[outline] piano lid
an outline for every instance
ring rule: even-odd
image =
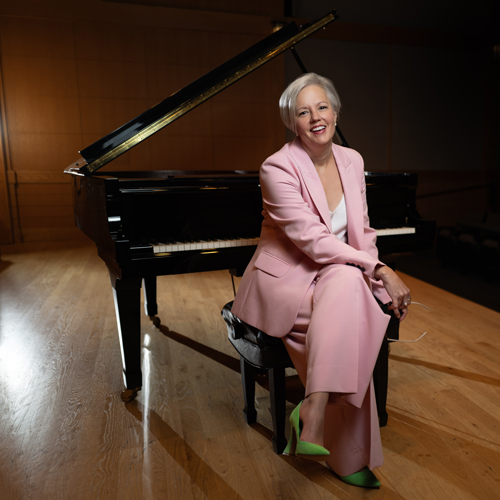
[[[80,151],[82,157],[66,169],[65,173],[81,175],[89,175],[127,151],[229,86],[333,21],[338,17],[335,10],[320,19],[299,29],[294,22],[288,24],[284,27],[190,84],[114,131],[91,145]]]

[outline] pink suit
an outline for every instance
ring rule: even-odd
[[[313,163],[303,148],[300,139],[296,139],[263,162],[260,173],[264,210],[264,219],[258,247],[242,278],[232,311],[239,318],[272,336],[282,337],[306,390],[306,396],[314,392],[331,392],[325,423],[325,445],[330,451],[329,464],[339,475],[348,475],[367,465],[373,468],[381,465],[383,460],[372,379],[372,373],[389,319],[381,310],[373,295],[386,304],[390,299],[381,282],[373,278],[375,267],[379,264],[375,231],[369,228],[362,157],[354,150],[331,144],[342,183],[346,203],[348,244],[341,241],[331,232],[330,214],[324,190]]]

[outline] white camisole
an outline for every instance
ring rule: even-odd
[[[347,243],[347,216],[345,200],[344,194],[339,204],[336,209],[332,212],[330,211],[331,224],[332,228],[332,233],[337,236],[337,238],[346,243]]]

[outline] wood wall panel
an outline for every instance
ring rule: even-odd
[[[78,97],[63,97],[36,95],[31,93],[24,96],[10,96],[7,94],[6,110],[9,129],[9,133],[35,133],[39,134],[54,133],[72,134],[81,132],[79,112],[80,106]]]
[[[106,2],[102,0],[49,0],[40,1],[28,0],[17,0],[13,2],[3,2],[1,13],[5,16],[14,16],[22,18],[26,18],[28,14],[33,18],[59,20],[63,19],[81,23],[102,23],[108,25],[125,25],[142,26],[150,28],[155,27],[196,31],[246,33],[264,36],[268,33],[271,20],[269,16],[261,15],[249,15],[226,12],[199,11],[176,8],[148,8],[141,5],[130,5]]]
[[[74,223],[72,209],[72,200],[66,198],[45,197],[37,199],[38,205],[30,205],[20,206],[19,210],[19,214],[22,221],[29,219],[34,221],[33,227],[43,226],[41,227],[62,226],[71,227]],[[33,202],[36,200],[26,200],[25,203]],[[59,221],[55,224],[49,220]],[[25,223],[25,227],[29,227]],[[68,222],[66,225],[64,221]],[[42,221],[42,223],[37,221]]]
[[[271,19],[223,13],[216,14],[185,11],[185,17],[179,16],[179,10],[114,5],[104,2],[75,2],[72,7],[57,0],[46,0],[44,12],[36,19],[19,13],[12,5],[12,16],[0,15],[1,73],[5,87],[5,120],[9,138],[10,185],[14,194],[10,209],[22,229],[16,241],[74,237],[69,177],[62,175],[63,170],[77,159],[78,151],[93,143],[261,39],[271,32]],[[276,95],[282,89],[282,62],[277,64],[280,70],[264,68],[211,102],[205,103],[105,167],[107,171],[159,169],[201,170],[228,169],[234,155],[245,159],[244,168],[257,169],[264,157],[282,145],[284,137],[274,131]],[[244,149],[252,145],[252,155],[246,155]],[[3,228],[2,243],[9,239]]]
[[[74,220],[72,212],[65,216],[59,216],[48,213],[46,215],[24,216],[21,210],[20,213],[20,222],[23,229],[42,229],[65,228],[72,228],[74,225]]]
[[[212,11],[228,12],[250,14],[278,16],[282,15],[283,7],[282,0],[254,0],[250,2],[240,2],[232,0],[103,0],[111,2],[165,7]]]
[[[108,61],[86,60],[78,60],[78,77],[79,89],[81,97],[124,99],[132,98],[137,99],[147,99],[146,73],[144,63],[126,62],[119,61],[113,62]]]
[[[11,243],[14,239],[13,210],[11,206],[11,194],[8,179],[8,175],[10,167],[10,160],[7,123],[5,113],[5,106],[3,82],[1,67],[1,54],[0,57],[0,244]]]
[[[13,133],[9,134],[10,152],[11,160],[16,169],[16,172],[37,170],[41,172],[53,172],[58,173],[62,172],[61,165],[66,165],[69,159],[77,156],[76,153],[81,147],[81,134],[47,133],[34,133]]]
[[[0,21],[1,33],[2,55],[7,56],[16,56],[75,59],[73,24],[69,22],[56,19],[39,19],[28,17],[25,11],[25,16],[21,17],[17,17],[1,16]]]
[[[65,184],[70,182],[70,178],[61,171],[50,172],[36,171],[9,171],[9,182],[18,186],[22,184]]]
[[[86,60],[116,62],[128,62],[143,63],[146,55],[145,38],[145,30],[143,26],[137,25],[126,25],[112,24],[100,22],[92,23],[78,23],[74,23],[75,37],[75,52],[77,60]]]
[[[15,56],[2,56],[2,64],[4,75],[5,92],[10,96],[20,96],[24,97],[34,92],[36,96],[79,97],[77,76],[74,59],[49,57]]]
[[[197,67],[208,66],[214,67],[214,62],[213,47],[210,39],[216,34],[206,31],[199,31],[164,28],[153,28],[147,30],[145,36],[145,56],[148,63],[169,65],[176,66],[193,66]]]
[[[26,187],[33,186],[35,192],[26,197],[23,201],[23,205],[21,212],[24,210],[37,210],[41,207],[54,207],[58,210],[61,210],[61,207],[67,207],[72,208],[72,196],[69,183],[66,187],[66,185],[49,185],[49,187],[53,187],[60,188],[60,186],[64,187],[64,189],[57,193],[51,193],[44,189],[41,193],[38,185],[28,185]]]
[[[64,174],[55,176],[54,175],[41,177],[43,175],[34,173],[34,174],[25,173],[19,176],[21,181],[19,184],[24,184],[23,189],[24,194],[31,200],[41,196],[52,197],[56,197],[61,196],[65,198],[69,205],[72,197],[71,180],[70,176]],[[39,184],[45,184],[42,190],[40,189]]]
[[[26,231],[36,230],[34,234],[41,234],[45,231],[57,231],[72,229],[74,224],[71,188],[69,177],[62,174],[58,184],[47,184],[36,181],[37,177],[36,173],[31,175],[31,181],[26,175],[16,187],[17,198],[18,216],[24,237]]]
[[[7,244],[12,242],[13,238],[12,215],[10,204],[9,188],[5,174],[4,167],[4,163],[0,160],[0,169],[3,169],[0,173],[0,244]],[[1,260],[1,253],[0,258]]]

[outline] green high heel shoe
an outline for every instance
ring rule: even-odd
[[[347,484],[367,488],[380,488],[381,484],[371,470],[367,466],[359,471],[353,474],[346,476],[339,476],[341,480]]]
[[[303,441],[300,440],[301,430],[301,424],[299,416],[301,403],[293,410],[290,416],[291,431],[291,435],[286,448],[283,453],[285,455],[294,455],[301,458],[318,461],[324,461],[331,453],[325,448],[316,444]]]

